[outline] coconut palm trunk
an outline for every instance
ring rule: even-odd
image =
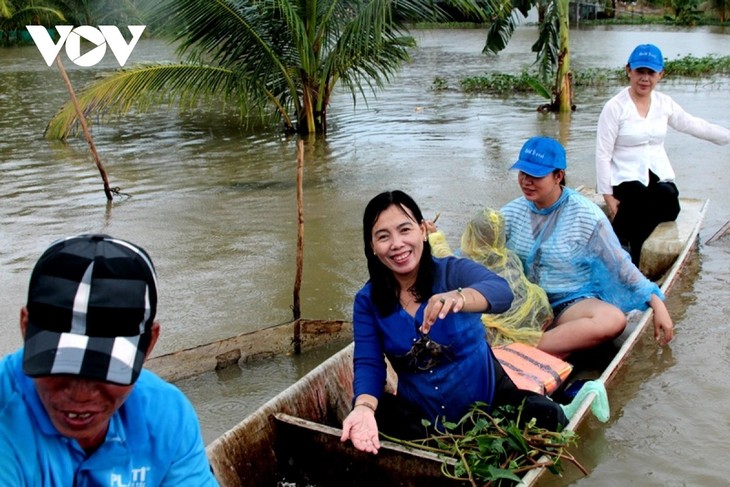
[[[569,4],[568,0],[556,0],[558,8],[560,29],[559,27],[559,49],[557,71],[555,105],[558,112],[563,113],[571,112],[574,108],[573,101],[573,86],[572,73],[570,67],[569,19],[568,14]]]

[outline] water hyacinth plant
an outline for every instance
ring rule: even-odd
[[[546,468],[554,474],[561,474],[564,461],[572,463],[585,474],[588,473],[568,451],[568,447],[577,445],[578,436],[571,430],[556,432],[536,427],[534,418],[520,426],[522,406],[501,408],[490,414],[485,403],[477,403],[456,423],[444,422],[428,437],[420,440],[406,441],[384,436],[391,441],[443,455],[445,460],[442,466],[442,471],[446,478],[467,482],[473,486],[497,486],[512,485],[531,469]],[[432,426],[428,421],[424,421],[424,427],[428,428]]]
[[[472,76],[460,80],[459,84],[462,90],[467,93],[481,93],[503,95],[514,93],[518,94],[532,91],[546,98],[550,98],[549,90],[541,83],[537,74],[524,69],[519,75],[515,75],[503,73],[489,73],[479,76]],[[723,81],[713,79],[730,75],[730,56],[723,56],[711,55],[699,57],[690,54],[673,60],[666,60],[664,77],[665,81],[707,77],[707,81]],[[582,70],[573,70],[573,82],[575,87],[580,88],[619,86],[626,82],[626,74],[623,67],[617,68],[589,68]]]

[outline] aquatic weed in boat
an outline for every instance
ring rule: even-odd
[[[452,461],[443,461],[442,470],[444,476],[451,479],[469,482],[473,486],[497,486],[512,485],[531,469],[544,468],[555,474],[561,474],[564,460],[572,463],[585,474],[588,473],[568,451],[568,447],[577,445],[578,436],[571,430],[556,432],[536,427],[534,418],[522,426],[520,420],[522,405],[517,408],[516,416],[512,405],[488,414],[486,403],[477,403],[457,423],[443,422],[430,437],[421,440],[407,441],[386,437],[392,441],[439,454]],[[426,421],[423,426],[431,426]]]

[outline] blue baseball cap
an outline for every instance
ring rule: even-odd
[[[521,150],[517,161],[512,165],[511,170],[519,170],[531,176],[540,178],[545,176],[557,169],[566,170],[566,154],[564,148],[557,140],[547,137],[532,137],[526,141]]]
[[[659,48],[652,44],[643,44],[637,46],[633,51],[629,57],[628,62],[630,69],[647,68],[657,72],[663,71],[664,67],[664,62],[662,54]]]

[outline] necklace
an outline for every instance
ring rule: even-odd
[[[399,298],[399,300],[401,304],[404,309],[407,309],[410,304],[414,302],[415,298],[411,292],[409,291],[408,290],[407,295],[411,297],[410,298],[407,302],[404,302],[402,298]]]

